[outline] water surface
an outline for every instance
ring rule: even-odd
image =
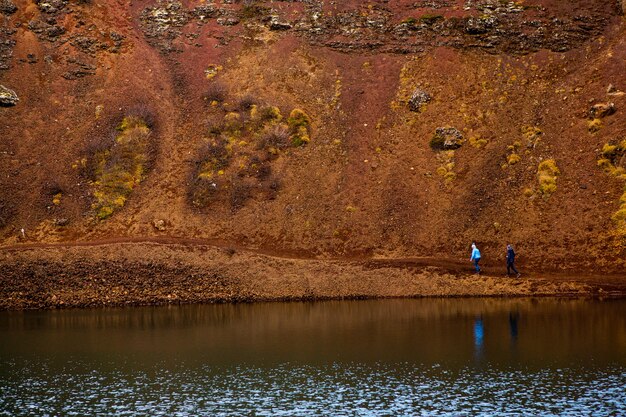
[[[0,312],[0,416],[111,415],[223,416],[386,415],[463,416],[566,415],[626,416],[626,300],[600,301],[566,300],[428,299],[420,300],[397,300],[185,306],[123,309]]]

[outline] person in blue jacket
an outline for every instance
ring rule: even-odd
[[[481,273],[481,269],[479,265],[480,260],[481,256],[480,252],[475,243],[472,243],[472,251],[470,261],[473,261],[476,270],[476,274],[480,274]]]
[[[515,274],[518,279],[521,275],[517,270],[514,265],[515,257],[515,252],[511,244],[508,244],[507,247],[506,261],[507,263],[507,276],[509,276],[511,272],[511,269]]]

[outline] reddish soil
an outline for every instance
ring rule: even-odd
[[[95,2],[10,0],[17,8],[0,11],[0,83],[16,92],[21,100],[13,107],[0,107],[0,275],[1,309],[112,304],[343,297],[450,295],[590,295],[623,293],[626,282],[626,240],[610,217],[619,210],[625,183],[597,167],[603,145],[625,139],[626,41],[622,3],[599,0],[502,2],[493,0],[460,1],[309,1],[245,3],[155,0],[106,0]],[[285,149],[264,161],[270,180],[246,174],[246,158],[260,153],[254,134],[233,143],[231,162],[214,200],[198,205],[190,197],[201,156],[211,140],[211,131],[231,111],[247,117],[239,104],[246,96],[259,105],[277,105],[285,117],[296,107],[311,116],[310,144]],[[93,210],[94,184],[74,166],[96,147],[111,141],[122,118],[137,109],[153,119],[151,168],[123,206],[106,220],[97,220]],[[428,145],[437,127],[456,127],[464,141],[449,160]],[[537,179],[538,164],[553,158],[560,169],[555,193],[542,198]],[[505,244],[514,243],[525,279],[517,281],[501,278]],[[614,103],[616,112],[603,118],[600,131],[588,132],[589,109],[594,103]],[[470,277],[469,246],[475,240],[483,253],[489,277]],[[406,103],[417,87],[433,97],[419,112],[411,111]],[[218,83],[224,90],[224,101],[213,106],[204,97]],[[523,133],[528,126],[540,129],[539,140],[529,146]],[[442,166],[451,163],[452,181],[440,175]],[[488,140],[482,148],[471,146],[471,137]],[[517,164],[506,163],[512,151],[521,157]],[[214,78],[207,78],[207,69],[220,67]],[[236,183],[248,187],[239,196]]]

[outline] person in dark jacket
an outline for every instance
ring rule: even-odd
[[[509,276],[511,272],[511,269],[516,275],[518,279],[521,275],[517,270],[514,265],[515,257],[515,252],[511,244],[508,244],[507,247],[506,261],[507,263],[507,276]]]

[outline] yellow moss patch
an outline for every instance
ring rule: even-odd
[[[513,153],[508,156],[507,161],[509,165],[513,165],[518,163],[519,161],[520,163],[521,158],[518,154],[514,153]]]
[[[617,166],[626,154],[626,139],[625,139],[616,144],[605,144],[602,149],[600,158],[598,159],[597,164],[604,172],[622,181],[626,181],[626,169],[621,166]],[[620,197],[618,210],[613,214],[612,219],[615,223],[616,231],[620,236],[626,236],[626,187],[623,193]]]
[[[544,161],[540,163],[538,167],[537,176],[539,184],[539,191],[545,199],[547,198],[556,191],[557,187],[557,177],[561,174],[554,159],[550,159]]]
[[[100,219],[105,219],[114,213],[116,209],[123,207],[132,190],[141,182],[146,172],[148,159],[148,141],[150,130],[141,119],[134,117],[126,117],[118,127],[119,133],[110,149],[98,152],[92,156],[95,167],[93,184],[94,188],[94,202],[91,207],[96,211],[96,216]]]
[[[223,69],[223,67],[219,65],[209,65],[205,70],[205,75],[207,79],[212,79],[217,76],[219,72]]]
[[[289,129],[291,133],[291,141],[294,146],[301,146],[310,142],[309,131],[311,120],[309,116],[302,110],[297,108],[292,110],[287,121]]]
[[[484,147],[488,144],[488,140],[483,138],[479,136],[471,136],[470,135],[469,140],[470,145],[478,149],[480,149]]]
[[[529,148],[534,148],[538,143],[543,132],[539,127],[535,126],[528,125],[522,127],[521,130],[522,135],[526,143]],[[521,142],[515,142],[520,144],[521,148]]]
[[[603,126],[602,120],[598,118],[594,118],[596,119],[589,120],[587,124],[588,129],[589,133],[595,133],[599,131]]]
[[[455,154],[455,150],[451,150],[442,152],[437,155],[437,159],[442,164],[436,168],[436,173],[444,178],[444,184],[447,186],[451,186],[453,182],[457,177],[456,173],[453,171],[456,165],[454,160]]]

